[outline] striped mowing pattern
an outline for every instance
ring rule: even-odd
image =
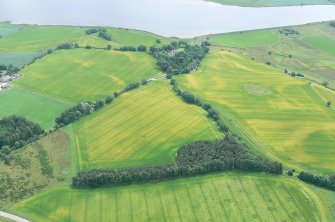
[[[46,191],[18,204],[15,209],[26,214],[36,221],[74,221],[102,221],[225,221],[323,221],[327,221],[322,210],[318,209],[320,201],[306,185],[294,179],[257,174],[226,173],[222,174],[184,179],[159,183],[121,187],[90,190],[78,190],[67,187],[61,187]]]

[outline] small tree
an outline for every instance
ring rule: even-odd
[[[321,84],[325,87],[328,87],[329,86],[329,82],[328,81],[325,81]]]
[[[111,45],[107,45],[106,49],[109,50],[113,49],[112,48],[112,46]]]
[[[137,51],[144,52],[148,51],[147,50],[147,47],[145,45],[141,45],[137,47]]]
[[[330,102],[332,101],[329,101],[326,103],[327,107],[330,107],[332,103]]]

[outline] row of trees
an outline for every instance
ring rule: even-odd
[[[219,112],[211,105],[205,102],[201,101],[201,99],[191,94],[190,92],[186,91],[182,91],[179,87],[177,81],[174,79],[170,79],[170,84],[172,85],[173,89],[177,94],[179,96],[187,103],[196,105],[202,108],[206,111],[207,111],[209,119],[210,118],[214,120],[217,125],[220,131],[227,134],[229,133],[229,129],[222,119]]]
[[[160,48],[155,47],[157,46],[152,46],[150,49],[151,54],[155,57],[157,61],[157,65],[159,66],[162,71],[168,74],[175,75],[183,73],[190,73],[192,70],[197,69],[201,61],[205,56],[205,54],[209,52],[209,43],[204,42],[200,45],[191,45],[184,41],[175,42],[175,41],[170,44],[163,46]]]
[[[298,176],[299,179],[307,183],[308,183],[321,187],[329,189],[335,191],[335,175],[331,176],[326,175],[318,176],[311,174],[313,173],[305,172],[301,172]]]
[[[269,172],[275,174],[282,174],[282,164],[268,161],[252,155],[242,143],[232,136],[227,136],[224,140],[208,141],[200,141],[184,146],[178,151],[176,163],[172,163],[163,165],[155,166],[131,168],[119,169],[97,169],[79,172],[72,180],[73,187],[92,187],[120,185],[137,183],[141,183],[157,181],[182,177],[223,171],[236,169],[240,170]]]
[[[106,105],[104,104],[110,104],[115,98],[119,96],[123,93],[134,89],[140,87],[141,83],[131,83],[122,90],[120,91],[114,92],[112,96],[108,96],[103,100],[98,100],[94,102],[88,102],[80,103],[70,108],[63,112],[60,116],[55,119],[55,123],[56,123],[54,128],[57,129],[70,124],[78,120],[82,117],[91,114],[91,113],[100,109]],[[147,84],[148,80],[144,80],[143,79],[142,84],[143,85]]]

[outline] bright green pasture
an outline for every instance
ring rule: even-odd
[[[335,141],[335,113],[324,105],[325,104],[306,81],[293,78],[274,68],[261,63],[248,60],[237,54],[219,51],[211,53],[205,60],[199,70],[191,75],[185,75],[178,77],[181,87],[192,92],[216,106],[221,112],[224,119],[234,132],[244,135],[245,140],[253,142],[255,149],[289,166],[327,173],[335,171],[335,151],[334,147]],[[254,85],[257,94],[247,89]],[[269,92],[262,94],[258,92]]]
[[[20,53],[4,52],[0,52],[0,64],[9,65],[13,65],[17,67],[21,67],[26,64],[27,64],[33,60],[35,58],[41,54],[38,52],[26,52]]]
[[[237,47],[242,47],[242,48],[255,46],[258,45],[265,45],[277,43],[279,40],[279,35],[280,35],[277,31],[271,30],[263,30],[259,31],[254,31],[238,32],[227,34],[210,36],[210,41],[214,43],[215,44],[219,44],[224,46]]]
[[[61,187],[46,191],[16,205],[13,209],[25,214],[36,222],[43,221],[55,221],[59,222],[66,221],[102,221],[201,221],[299,221],[304,222],[327,221],[323,205],[313,191],[304,184],[294,179],[258,174],[227,173],[165,182],[157,184],[134,185],[130,186],[89,190],[73,189],[69,187]]]
[[[101,50],[74,49],[72,50],[61,50],[43,58],[31,65],[21,71],[24,76],[15,82],[21,86],[49,96],[58,98],[74,102],[89,101],[104,98],[116,91],[122,89],[127,85],[134,82],[138,82],[145,78],[149,78],[158,75],[160,71],[156,67],[154,59],[149,54],[143,53],[124,52]]]
[[[319,85],[313,84],[312,86],[313,88],[318,94],[324,102],[326,104],[328,101],[331,102],[331,107],[335,109],[335,91],[324,87]]]
[[[53,127],[55,118],[61,113],[69,107],[70,105],[36,94],[23,89],[14,87],[9,89],[3,90],[0,91],[0,118],[5,116],[12,115],[17,115],[22,116],[41,125],[45,130],[49,130]]]
[[[222,136],[218,131],[214,123],[207,119],[205,111],[198,107],[186,104],[177,97],[167,82],[153,82],[148,85],[124,94],[110,105],[99,111],[75,123],[73,126],[76,144],[79,167],[84,168],[132,167],[137,166],[158,164],[168,162],[173,162],[176,154],[176,150],[181,146],[190,142],[203,139],[214,139]]]
[[[330,0],[208,0],[206,1],[211,1],[219,3],[226,5],[234,5],[239,6],[248,7],[275,6],[284,6],[305,5],[323,5],[334,4],[334,1]]]
[[[330,54],[331,56],[335,56],[335,38],[333,39],[323,36],[312,36],[304,38],[305,41],[315,47],[326,53]]]
[[[15,52],[30,52],[46,50],[49,48],[54,48],[58,45],[65,42],[78,42],[84,32],[84,30],[80,28],[73,27],[57,26],[31,26],[21,31],[14,34],[0,38],[0,51]]]

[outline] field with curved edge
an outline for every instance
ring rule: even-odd
[[[162,82],[152,82],[148,85],[124,94],[110,105],[95,113],[73,124],[73,128],[75,137],[79,167],[86,168],[127,167],[157,164],[174,161],[177,149],[181,146],[190,142],[202,139],[213,139],[221,137],[223,134],[219,133],[214,123],[207,119],[205,111],[200,108],[193,105],[188,105],[175,95],[170,86],[165,80],[161,80]]]
[[[160,183],[90,190],[78,190],[64,187],[48,190],[16,205],[15,210],[22,212],[37,222],[42,221],[78,221],[158,221],[292,221],[311,222],[327,220],[320,201],[313,191],[306,185],[294,179],[258,174],[227,173],[221,174],[170,181]]]
[[[324,173],[330,173],[335,171],[335,151],[334,147],[335,141],[335,113],[328,108],[306,81],[293,78],[274,68],[261,63],[246,59],[234,53],[219,51],[213,51],[205,60],[198,71],[189,75],[177,76],[182,89],[187,89],[216,106],[221,112],[224,119],[234,132],[241,135],[252,144],[256,151],[260,150],[265,154],[284,163],[285,165]],[[250,94],[250,86],[255,90]],[[263,94],[258,92],[269,92]]]
[[[149,55],[145,53],[121,52],[116,51],[79,49],[74,49],[70,50],[64,50],[58,51],[39,60],[21,71],[21,73],[25,76],[14,82],[22,87],[53,97],[73,102],[89,101],[104,98],[116,91],[122,89],[127,85],[134,82],[138,82],[145,78],[149,78],[158,75],[160,72],[156,67],[154,59]]]
[[[0,38],[0,51],[15,52],[30,52],[46,50],[49,48],[54,48],[58,45],[65,42],[78,42],[85,30],[80,28],[75,27],[57,26],[29,26],[22,29],[22,30],[7,36]],[[15,25],[10,27],[16,27]]]
[[[61,114],[61,113],[72,105],[65,103],[34,93],[30,92],[26,90],[14,87],[9,89],[4,90],[0,90],[0,118],[6,116],[13,115],[17,115],[22,116],[41,125],[44,130],[48,130],[52,128],[55,122],[55,118]]]

